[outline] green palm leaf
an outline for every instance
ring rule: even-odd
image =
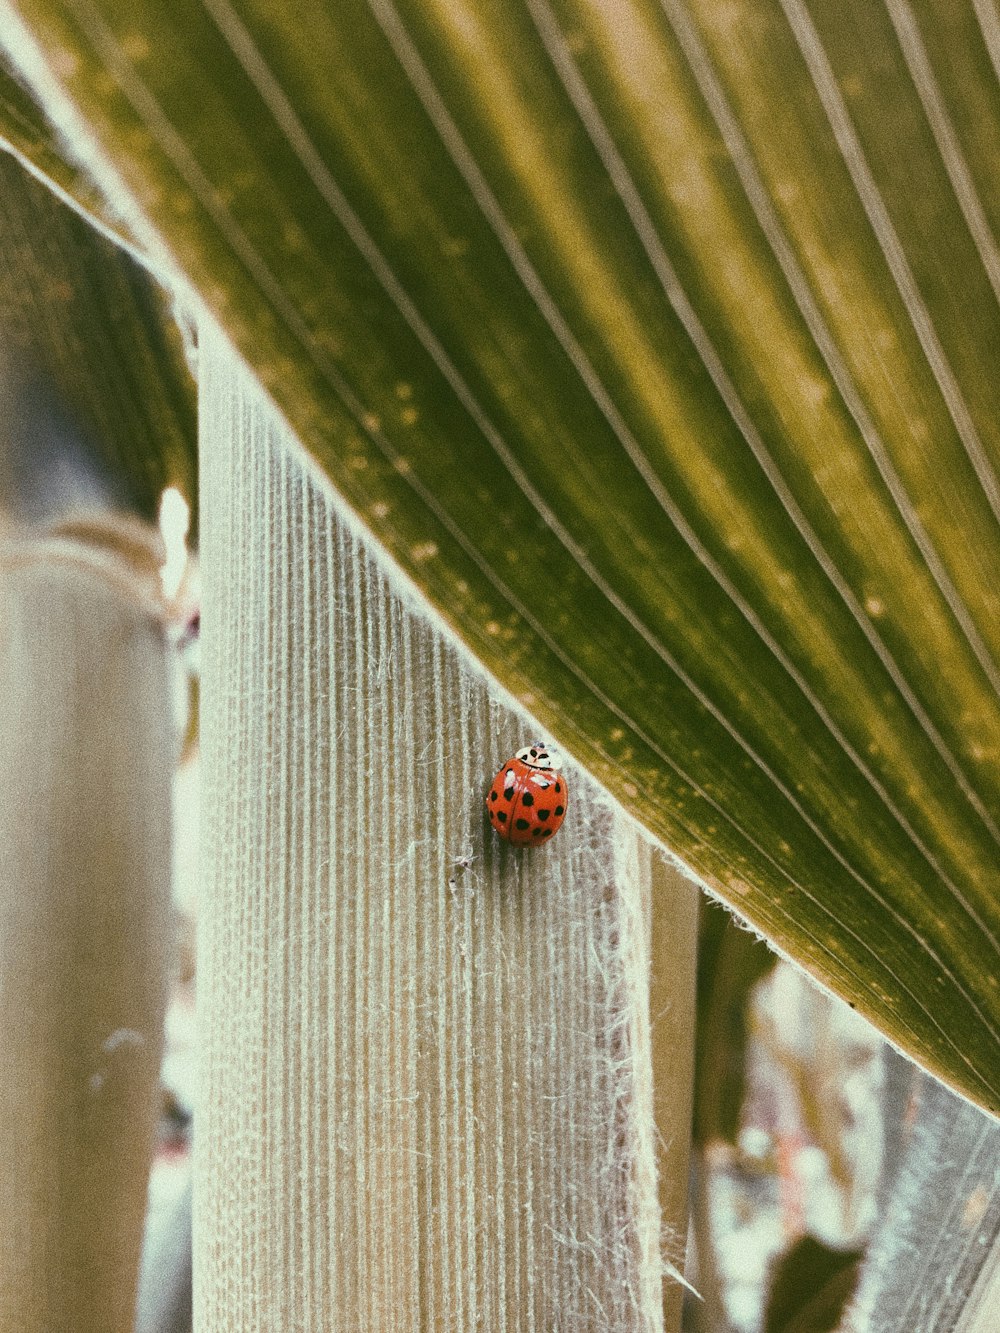
[[[140,240],[171,257],[255,369],[323,471],[476,654],[651,829],[727,900],[918,1059],[981,1104],[1000,1110],[997,858],[1000,501],[995,353],[998,342],[996,19],[992,7],[863,0],[634,0],[589,5],[577,0],[350,0],[278,10],[266,4],[24,0],[3,25],[35,92],[65,131],[67,96],[94,137],[77,147],[107,190],[119,189]]]

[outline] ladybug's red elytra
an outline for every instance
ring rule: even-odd
[[[568,802],[567,782],[559,770],[561,760],[544,742],[535,742],[519,751],[500,769],[492,783],[485,803],[491,824],[499,836],[517,846],[538,845],[549,841],[563,822]]]

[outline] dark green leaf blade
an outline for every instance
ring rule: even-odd
[[[0,153],[0,393],[3,405],[4,434],[0,457],[0,503],[5,517],[18,522],[56,522],[89,507],[125,509],[155,522],[160,496],[167,485],[177,485],[193,503],[195,493],[196,447],[195,388],[168,296],[138,262],[51,193],[12,156]]]
[[[764,1333],[833,1333],[840,1326],[841,1316],[857,1285],[859,1267],[864,1255],[864,1250],[837,1250],[809,1235],[800,1237],[780,1258],[774,1266],[765,1314]]]

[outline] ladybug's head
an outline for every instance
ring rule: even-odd
[[[516,758],[532,767],[547,770],[558,770],[562,765],[561,757],[543,741],[536,741],[516,752]]]

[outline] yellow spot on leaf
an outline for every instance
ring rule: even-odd
[[[151,53],[151,49],[148,39],[143,33],[135,31],[124,35],[121,39],[120,43],[123,54],[132,62],[137,63],[147,59]]]

